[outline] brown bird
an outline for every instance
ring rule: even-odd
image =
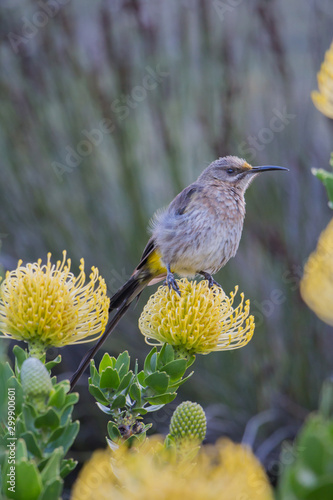
[[[166,209],[156,213],[152,223],[151,236],[145,248],[140,262],[129,279],[110,300],[110,311],[118,309],[99,341],[86,355],[72,379],[72,388],[91,359],[106,339],[132,302],[147,285],[166,279],[167,285],[179,294],[179,289],[173,273],[183,276],[192,277],[199,274],[208,280],[210,286],[216,283],[212,276],[236,254],[241,237],[245,214],[245,192],[250,183],[259,173],[274,170],[289,170],[283,167],[273,166],[252,167],[243,159],[233,156],[227,156],[212,162],[202,173],[196,181],[179,193]]]

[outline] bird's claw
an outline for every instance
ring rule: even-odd
[[[180,297],[181,295],[178,284],[177,283],[172,272],[168,269],[168,271],[166,279],[166,285],[168,286],[169,290],[173,289],[179,296]]]
[[[199,273],[207,280],[209,288],[212,288],[214,285],[222,289],[222,286],[217,282],[214,279],[211,274],[204,272]]]

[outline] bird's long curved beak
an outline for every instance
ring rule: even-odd
[[[266,166],[259,166],[253,167],[246,172],[249,173],[257,173],[265,171],[280,170],[289,171],[289,169],[284,167],[268,165]]]

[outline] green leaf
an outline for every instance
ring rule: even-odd
[[[35,427],[41,429],[41,428],[48,429],[56,429],[60,424],[60,419],[58,415],[54,409],[53,408],[49,408],[46,413],[35,419]]]
[[[62,446],[59,448],[55,449],[51,456],[49,458],[41,473],[41,477],[44,484],[51,482],[59,477],[60,473],[60,463],[63,456],[64,455]]]
[[[145,378],[148,373],[147,374],[143,371],[140,371],[137,375],[137,377],[136,375],[137,380],[141,386],[144,386],[144,382]]]
[[[126,390],[124,389],[128,389],[126,391],[127,394],[130,385],[134,376],[132,371],[129,371],[122,379],[119,386],[117,390],[120,392]]]
[[[60,426],[53,432],[52,433],[48,440],[50,442],[54,441],[60,438],[60,437],[64,432],[66,428],[66,426],[64,425],[62,426]]]
[[[16,464],[15,473],[15,493],[10,492],[6,491],[6,495],[10,498],[21,500],[21,499],[28,500],[37,500],[42,490],[42,483],[41,479],[40,474],[35,464],[31,462],[22,461]]]
[[[108,414],[113,414],[113,413],[110,409],[110,408],[106,406],[101,404],[101,403],[98,402],[96,403],[98,407],[103,413]]]
[[[155,391],[160,393],[164,393],[168,387],[170,378],[165,372],[156,372],[146,377],[145,382],[145,384],[151,388]]]
[[[193,355],[191,355],[189,359],[187,361],[187,368],[189,368],[195,361],[196,357],[193,353]]]
[[[130,355],[129,357],[128,351],[123,351],[118,357],[115,364],[115,368],[118,372],[120,379],[121,379],[125,376],[129,369],[130,365]]]
[[[138,404],[141,404],[141,391],[137,383],[133,383],[130,388],[129,394],[130,394],[131,399],[138,402]]]
[[[14,389],[15,393],[15,411],[16,415],[18,415],[22,412],[23,402],[24,404],[24,399],[22,387],[15,375],[9,378],[7,382],[7,386],[6,399],[8,392],[8,388],[10,388]]]
[[[106,369],[101,372],[100,381],[100,386],[103,390],[103,388],[112,389],[117,389],[120,383],[120,379],[117,370],[110,367],[107,367]]]
[[[38,499],[39,500],[59,500],[60,496],[62,492],[63,485],[63,481],[59,478],[58,478],[51,482],[51,483],[47,484],[43,492]]]
[[[109,402],[103,394],[101,390],[97,387],[91,384],[91,379],[89,379],[89,391],[96,400],[101,403],[108,406]]]
[[[66,396],[65,388],[64,387],[60,387],[60,388],[51,393],[48,403],[49,406],[54,406],[58,408],[61,408],[64,404]]]
[[[188,376],[176,382],[169,385],[168,389],[177,389],[191,378],[194,372],[193,370]]]
[[[74,405],[78,402],[79,398],[79,394],[77,393],[69,393],[71,394],[66,394],[66,398],[64,403],[63,406],[64,407],[66,407]]]
[[[111,358],[109,354],[107,353],[105,353],[99,365],[99,374],[101,374],[103,370],[104,370],[109,367],[114,368],[115,362],[115,358]]]
[[[148,410],[149,409],[145,408],[138,406],[139,407],[133,406],[135,407],[131,408],[131,414],[136,415],[134,416],[143,415],[147,414]]]
[[[167,404],[171,402],[176,398],[177,394],[175,393],[166,393],[160,395],[149,397],[146,398],[149,403],[155,405],[163,405]]]
[[[162,408],[164,407],[164,402],[163,404],[159,404],[153,405],[146,407],[146,411],[150,413],[156,411],[157,411]]]
[[[21,369],[21,367],[24,361],[29,357],[28,353],[17,345],[16,344],[13,348],[13,353],[15,356],[15,365],[16,373],[19,373]]]
[[[312,169],[312,173],[323,183],[327,191],[327,193],[331,206],[333,203],[333,173],[327,171],[322,169]],[[332,206],[329,207],[332,208]]]
[[[71,458],[69,459],[63,460],[61,464],[60,473],[61,478],[65,478],[70,472],[74,470],[78,462],[76,461]]]
[[[22,434],[21,437],[25,442],[28,450],[33,456],[38,458],[40,459],[44,458],[41,450],[37,442],[37,441],[36,437],[34,433],[30,431],[29,431]]]
[[[155,353],[156,356],[157,349],[155,346],[149,353],[146,358],[144,364],[144,372],[145,376],[146,376],[156,371],[156,369],[151,369],[151,359]],[[138,374],[138,378],[139,376],[141,374]]]
[[[37,413],[34,407],[29,403],[25,403],[22,408],[22,414],[25,425],[27,430],[35,432],[35,420],[37,417]]]
[[[90,362],[90,375],[93,385],[99,386],[100,381],[100,377],[99,373],[96,368],[95,363],[96,362],[92,359]]]
[[[57,365],[61,362],[61,355],[58,355],[56,358],[46,363],[45,362],[45,367],[50,371]]]
[[[184,359],[178,359],[168,363],[163,367],[163,371],[164,371],[169,375],[172,382],[176,380],[178,380],[182,378],[187,368],[187,361]]]
[[[158,353],[157,368],[160,370],[167,364],[173,361],[174,359],[174,351],[173,347],[169,344],[164,344],[159,354]]]
[[[107,425],[108,434],[110,438],[112,441],[116,441],[120,439],[121,438],[121,434],[117,426],[113,422],[109,421]]]
[[[62,435],[53,441],[49,441],[43,453],[49,453],[53,452],[56,448],[62,447],[64,451],[64,455],[66,454],[76,437],[78,433],[80,425],[77,420],[66,427]]]
[[[16,446],[16,459],[18,462],[22,460],[22,459],[26,459],[28,458],[28,454],[26,442],[21,438],[19,439],[18,440]]]
[[[125,407],[126,403],[126,397],[123,395],[118,395],[113,401],[111,407],[113,409],[115,409]]]

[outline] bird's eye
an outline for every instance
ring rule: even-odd
[[[229,168],[225,171],[230,175],[234,173],[234,169],[233,168]]]

